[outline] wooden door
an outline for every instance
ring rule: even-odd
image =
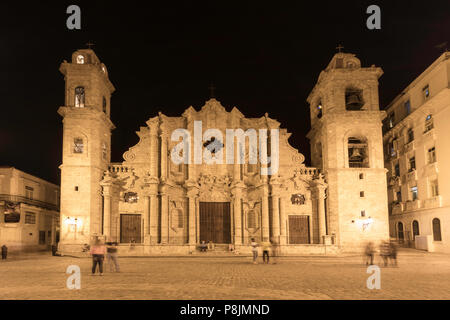
[[[289,215],[289,244],[310,244],[310,232],[309,216],[303,215]]]
[[[211,241],[214,243],[231,243],[230,214],[230,202],[200,202],[200,242],[203,241],[207,242]]]
[[[120,219],[120,243],[130,243],[134,241],[136,243],[141,243],[141,214],[121,214]]]
[[[403,243],[404,239],[404,231],[403,224],[404,223],[400,222],[398,224],[398,241],[399,239],[400,243]]]

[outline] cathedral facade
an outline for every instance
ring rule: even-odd
[[[90,48],[73,52],[71,62],[63,62],[60,69],[66,80],[66,102],[57,112],[63,117],[63,156],[61,184],[61,235],[60,250],[63,254],[81,252],[83,245],[91,242],[94,237],[102,237],[107,241],[120,242],[119,253],[127,254],[131,250],[138,255],[165,254],[195,254],[200,242],[212,242],[219,248],[233,246],[236,252],[249,252],[252,237],[258,242],[271,240],[279,245],[281,254],[318,253],[358,250],[368,241],[388,240],[388,218],[381,124],[384,114],[378,107],[378,78],[383,74],[379,67],[362,68],[358,59],[352,54],[337,53],[323,72],[308,99],[310,104],[312,128],[308,136],[311,142],[313,168],[304,166],[305,157],[289,144],[290,133],[266,113],[258,118],[247,118],[235,107],[229,112],[213,97],[198,110],[189,106],[180,117],[170,117],[161,113],[147,120],[137,133],[140,141],[123,154],[124,162],[110,163],[111,132],[115,128],[110,119],[110,98],[114,90],[105,67]]]

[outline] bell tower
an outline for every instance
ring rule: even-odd
[[[91,241],[91,235],[101,235],[103,231],[101,182],[104,173],[108,168],[110,161],[111,131],[115,127],[110,119],[110,98],[115,89],[108,77],[107,69],[91,49],[84,49],[73,52],[71,62],[64,61],[60,66],[60,70],[65,79],[65,105],[59,108],[58,112],[63,118],[63,152],[61,170],[61,235],[60,252],[81,252],[80,246]]]
[[[378,80],[383,73],[382,69],[373,65],[369,67],[361,67],[361,61],[353,54],[340,52],[335,54],[328,66],[321,72],[317,83],[307,99],[310,106],[311,130],[308,134],[311,150],[312,165],[322,170],[328,183],[327,198],[327,235],[334,235],[337,243],[343,250],[356,250],[369,241],[375,242],[388,239],[388,219],[386,173],[383,162],[382,121],[386,113],[379,110]]]

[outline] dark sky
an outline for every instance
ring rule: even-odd
[[[382,108],[443,52],[434,46],[450,39],[450,1],[314,1],[306,5],[304,0],[281,4],[277,1],[236,2],[211,0],[188,3],[168,1],[163,4],[150,1],[29,2],[3,1],[0,7],[0,76],[1,86],[0,165],[10,165],[58,184],[61,176],[58,167],[61,163],[62,120],[56,111],[64,102],[64,80],[58,69],[63,59],[69,60],[72,52],[85,46],[88,41],[94,41],[96,54],[108,68],[110,79],[117,89],[112,98],[112,120],[116,126],[112,140],[112,162],[122,161],[122,153],[139,141],[135,131],[159,111],[171,116],[179,116],[190,104],[198,110],[209,97],[208,85],[214,81],[217,99],[230,111],[234,105],[247,117],[261,117],[266,111],[292,133],[290,143],[309,159],[309,145],[305,135],[309,129],[309,113],[306,99],[321,72],[335,53],[337,44],[343,43],[345,52],[356,53],[365,67],[374,64],[383,68],[385,73],[380,80],[380,96]],[[382,29],[373,31],[366,29],[366,7],[374,3],[381,7]],[[82,30],[66,29],[66,7],[74,3],[81,7]]]

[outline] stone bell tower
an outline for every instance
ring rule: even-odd
[[[386,173],[383,162],[382,121],[386,113],[379,110],[378,81],[383,72],[378,66],[362,67],[359,59],[353,54],[340,52],[335,54],[328,66],[320,74],[318,81],[307,100],[310,105],[311,130],[308,134],[311,148],[312,165],[321,169],[325,175],[328,185],[326,207],[327,205],[328,235],[335,235],[336,243],[344,250],[356,250],[369,241],[377,242],[388,238],[388,219]]]
[[[103,231],[101,180],[110,162],[111,130],[115,128],[110,119],[110,98],[115,89],[110,80],[105,66],[91,49],[84,49],[73,52],[71,62],[64,61],[59,68],[65,79],[65,105],[59,108],[58,112],[63,118],[63,159],[61,168],[61,239],[60,248],[62,252],[80,251],[80,246],[91,241],[91,235],[101,235]]]

